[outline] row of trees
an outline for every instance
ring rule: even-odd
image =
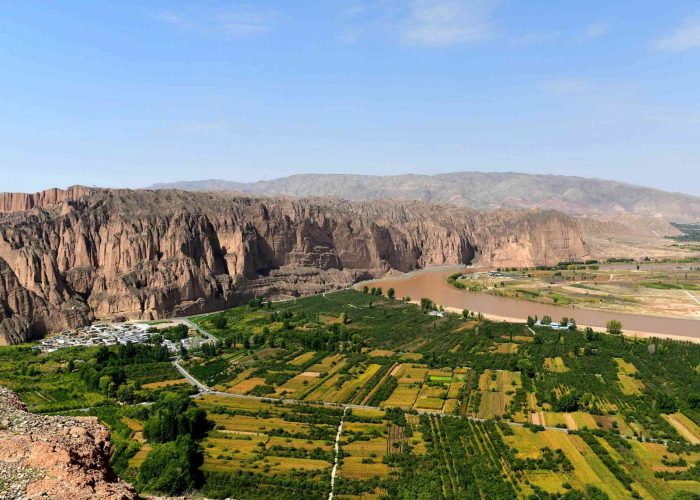
[[[203,456],[198,441],[202,439],[211,426],[211,422],[207,420],[205,411],[195,406],[190,398],[181,394],[165,392],[152,407],[144,427],[144,436],[153,446],[140,468],[138,478],[139,484],[145,491],[163,493],[169,495],[177,495],[200,486],[203,481],[199,468],[203,462]]]

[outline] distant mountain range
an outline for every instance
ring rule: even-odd
[[[618,213],[662,218],[674,222],[700,222],[700,198],[685,194],[669,192],[615,181],[569,176],[501,173],[460,172],[451,174],[381,176],[334,174],[312,174],[294,175],[267,181],[244,183],[220,180],[188,181],[156,184],[148,187],[152,189],[174,188],[190,191],[231,191],[263,195],[314,196],[334,196],[352,200],[398,199],[403,200],[419,200],[436,203],[447,203],[462,207],[481,209],[510,208],[540,208],[557,209],[574,216],[608,215]]]

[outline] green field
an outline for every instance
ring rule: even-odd
[[[244,306],[192,319],[219,338],[219,343],[189,353],[180,363],[193,377],[225,394],[186,398],[193,390],[158,346],[67,349],[44,355],[26,346],[0,348],[0,383],[16,390],[34,412],[96,415],[112,432],[114,470],[144,493],[177,494],[191,490],[210,498],[328,498],[336,433],[346,404],[355,408],[346,410],[334,493],[337,498],[601,498],[668,498],[700,490],[700,375],[700,345],[663,340],[641,340],[584,331],[557,332],[536,327],[534,337],[523,325],[492,322],[450,314],[443,318],[428,316],[417,305],[352,291],[344,291],[282,303]],[[186,463],[192,466],[182,483],[163,479]]]

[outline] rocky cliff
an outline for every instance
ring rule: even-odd
[[[115,477],[108,465],[110,451],[109,432],[92,417],[77,418],[40,416],[29,413],[14,392],[0,387],[0,474],[0,498],[43,498],[61,500],[106,499],[125,500],[137,498],[135,490]]]
[[[131,318],[151,319],[209,311],[233,305],[257,293],[269,296],[294,295],[347,286],[358,279],[382,275],[390,270],[404,271],[447,264],[466,264],[478,260],[499,265],[534,265],[584,257],[585,249],[576,221],[556,211],[502,210],[487,212],[415,202],[350,202],[329,198],[292,199],[243,197],[224,193],[195,193],[171,190],[110,190],[78,187],[29,195],[0,194],[0,343],[13,343],[52,331],[78,326],[99,319]]]

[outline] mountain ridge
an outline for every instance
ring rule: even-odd
[[[662,218],[674,222],[700,222],[700,197],[682,193],[674,193],[624,182],[592,178],[546,174],[530,174],[511,172],[486,173],[482,172],[454,172],[445,174],[408,174],[385,176],[354,174],[299,174],[268,180],[245,183],[213,179],[153,184],[149,189],[181,189],[191,191],[228,191],[271,196],[278,195],[299,196],[320,195],[335,196],[351,200],[371,200],[386,199],[417,200],[435,203],[446,203],[458,206],[486,210],[501,208],[546,208],[559,210],[574,216],[592,216],[604,214],[627,213],[648,217]]]

